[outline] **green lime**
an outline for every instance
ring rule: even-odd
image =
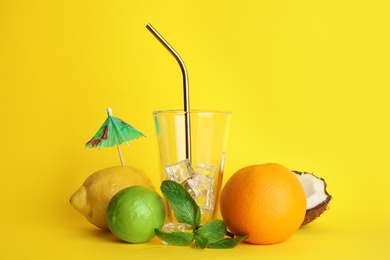
[[[150,240],[155,236],[154,229],[156,228],[160,229],[163,225],[165,221],[165,209],[163,201],[160,195],[155,191],[144,186],[135,185],[124,189],[120,191],[111,199],[107,209],[107,224],[112,233],[120,239],[127,242],[134,243],[143,243]]]

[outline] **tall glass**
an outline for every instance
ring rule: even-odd
[[[161,171],[161,179],[164,180],[170,179],[182,184],[189,192],[201,209],[201,224],[217,218],[220,193],[224,168],[225,151],[227,140],[227,132],[231,113],[227,111],[195,111],[187,112],[174,110],[153,111],[155,126],[158,139]],[[167,210],[167,219],[166,223],[177,223],[172,211],[166,201]]]

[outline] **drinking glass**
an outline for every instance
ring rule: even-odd
[[[153,114],[159,149],[161,180],[172,180],[178,182],[186,188],[201,210],[201,225],[218,217],[218,208],[224,169],[227,135],[231,112],[227,111],[203,111],[197,110],[188,112],[177,110],[162,110],[160,111],[154,111]],[[178,224],[170,207],[166,200],[164,199],[167,209],[167,217],[166,223],[174,228]]]

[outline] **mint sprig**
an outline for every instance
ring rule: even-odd
[[[162,240],[169,244],[177,246],[187,246],[191,244],[193,242],[194,238],[194,233],[182,232],[170,232],[170,233],[162,231],[158,229],[155,229],[155,234]]]
[[[200,209],[196,203],[186,189],[182,185],[170,180],[166,180],[162,182],[160,189],[170,204],[176,218],[178,222],[187,224],[191,226],[191,227],[195,227],[200,225],[200,220],[201,216]]]
[[[236,245],[245,239],[249,237],[248,235],[244,236],[243,236],[235,238],[225,238],[221,240],[214,243],[211,243],[206,246],[209,248],[219,249],[232,248],[236,246]]]
[[[202,248],[226,249],[234,247],[249,236],[243,236],[235,238],[227,237],[225,236],[229,233],[223,220],[212,220],[201,226],[200,225],[200,208],[185,188],[180,184],[170,180],[165,180],[162,183],[160,188],[171,207],[177,220],[181,223],[187,224],[191,226],[193,232],[165,232],[155,228],[155,233],[157,237],[169,244],[177,246],[187,246],[191,244],[195,241],[195,246]]]
[[[219,241],[224,238],[227,231],[226,225],[225,224],[223,220],[214,220],[209,222],[195,230],[195,234],[202,237],[206,238],[208,241],[208,243],[213,243]]]

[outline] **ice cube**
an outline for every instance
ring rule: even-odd
[[[204,164],[198,164],[195,169],[195,171],[196,173],[208,176],[211,178],[214,178],[216,172],[216,168],[213,166],[208,165]]]
[[[201,191],[198,189],[197,184],[194,179],[190,178],[186,180],[181,184],[187,189],[187,190],[192,197],[195,198],[201,194]]]
[[[185,160],[177,162],[177,163],[167,166],[165,169],[168,174],[168,179],[177,182],[181,184],[183,183],[194,175],[194,172],[192,167],[188,159],[185,159]]]
[[[198,206],[199,206],[202,213],[207,212],[213,211],[214,209],[215,197],[212,191],[204,191],[206,192],[202,192],[199,196],[196,197],[196,202]]]
[[[195,173],[194,182],[199,191],[206,191],[210,190],[211,191],[213,190],[213,186],[214,178],[212,178],[206,175]]]
[[[216,172],[216,167],[204,164],[198,164],[195,170],[193,181],[195,185],[197,190],[199,191],[194,198],[196,202],[200,208],[202,213],[207,212],[212,212],[214,209],[215,197],[213,193],[214,176]]]
[[[164,224],[164,225],[161,230],[168,233],[175,232],[185,232],[186,226],[186,224],[180,223],[175,223],[172,222]],[[162,241],[164,245],[165,244],[169,244],[165,241]]]
[[[167,223],[162,227],[162,231],[170,233],[171,232],[185,232],[186,225],[182,223],[177,223],[169,222],[171,223]]]
[[[165,169],[168,174],[168,179],[172,180],[179,183],[184,186],[200,208],[202,213],[207,212],[213,212],[214,209],[215,199],[213,192],[214,177],[216,173],[216,167],[203,164],[198,164],[194,172],[189,161],[187,159],[168,166]],[[169,223],[164,227],[167,231],[177,229],[177,224],[173,225],[173,223]]]

